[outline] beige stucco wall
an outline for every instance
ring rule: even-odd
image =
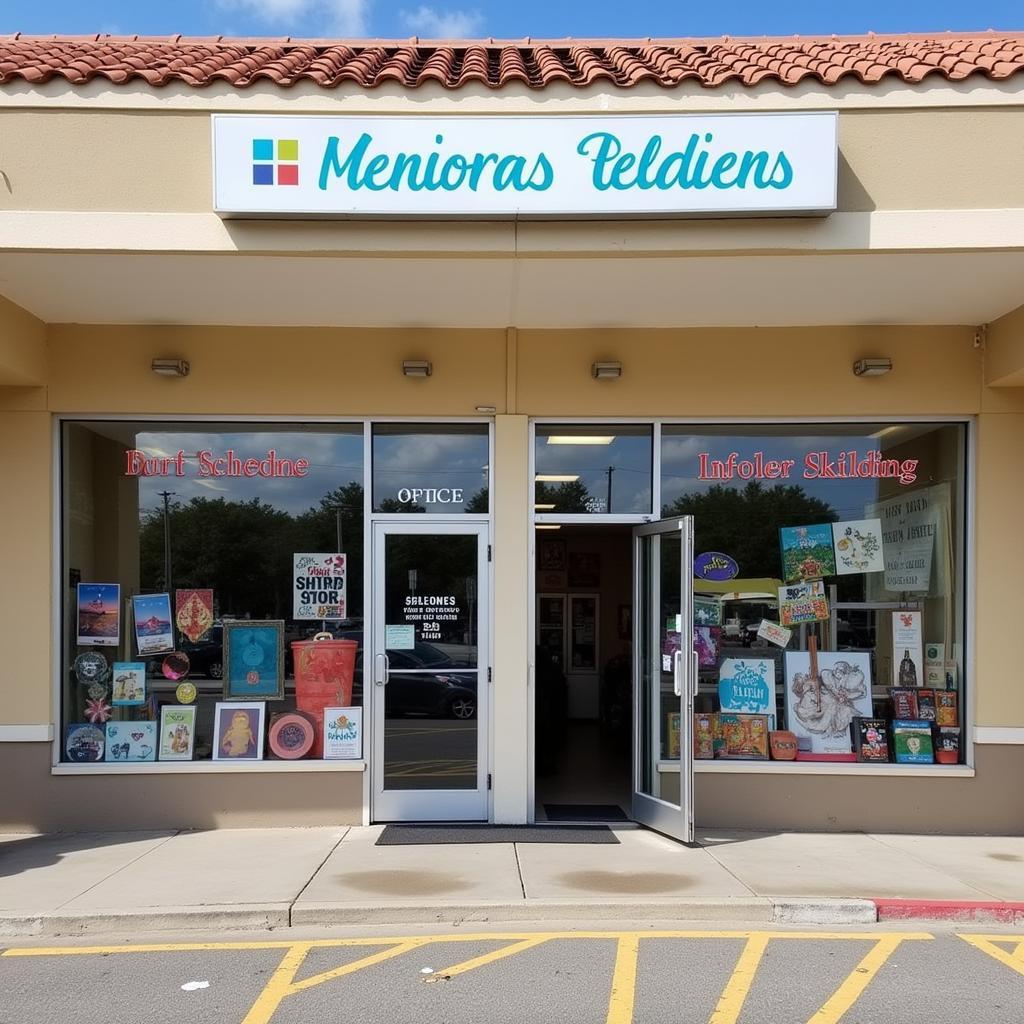
[[[0,210],[36,210],[204,212],[211,208],[211,132],[208,112],[149,112],[97,110],[23,110],[0,107],[0,131],[20,142],[4,154],[4,170],[11,188],[0,190]],[[991,108],[979,107],[942,110],[848,110],[840,115],[839,209],[843,211],[945,209],[1024,208],[1024,179],[1018,171],[1024,160],[1024,107]],[[487,104],[460,105],[459,111],[501,113],[500,99]],[[695,106],[680,97],[664,99],[663,109],[690,112]],[[532,113],[559,112],[554,106],[535,104]],[[784,98],[764,109],[789,109]],[[355,112],[357,105],[338,106],[334,113]],[[597,101],[590,110],[604,112]]]
[[[45,383],[47,378],[48,362],[45,325],[35,317],[0,295],[0,386],[35,386]]]

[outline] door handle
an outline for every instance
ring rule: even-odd
[[[378,686],[383,686],[388,682],[389,670],[389,660],[386,654],[377,654],[374,659],[374,683]]]
[[[699,653],[693,650],[691,663],[692,667],[692,694],[693,698],[697,698],[699,691]]]
[[[681,697],[683,692],[684,656],[682,651],[677,651],[674,653],[673,666],[673,688],[675,696]]]

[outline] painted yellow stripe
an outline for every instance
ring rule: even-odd
[[[853,1005],[875,977],[879,970],[903,940],[898,934],[879,939],[871,950],[848,976],[826,1003],[810,1019],[807,1024],[836,1024]]]
[[[518,941],[512,944],[463,962],[449,968],[435,972],[434,977],[451,978],[502,959],[512,956],[550,941],[549,936],[541,936]]]
[[[1024,940],[1017,936],[983,935],[974,935],[960,934],[961,939],[1024,976]],[[1009,943],[1014,943],[1015,947],[1013,952],[1001,947],[996,943]]]
[[[611,987],[606,1024],[632,1024],[636,990],[636,980],[639,945],[639,934],[630,934],[619,938]]]
[[[934,937],[928,933],[891,933],[781,932],[744,930],[710,931],[645,931],[641,933],[606,930],[600,931],[527,932],[507,932],[443,934],[428,936],[398,936],[311,940],[308,944],[313,948],[399,944],[415,939],[425,944],[435,942],[471,942],[532,939],[616,939],[635,935],[655,939],[748,939],[755,936],[784,940],[875,941],[897,937],[902,941],[929,940]],[[128,954],[220,950],[288,949],[296,945],[294,940],[191,942],[48,947],[13,947],[0,952],[0,956],[13,957]],[[992,939],[1003,938],[999,936],[988,936]]]
[[[736,1024],[771,936],[764,934],[750,936],[742,950],[732,974],[722,993],[708,1024]]]

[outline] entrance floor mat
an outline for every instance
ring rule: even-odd
[[[376,842],[376,846],[409,845],[504,843],[610,844],[620,843],[614,833],[605,825],[556,826],[534,825],[498,825],[470,823],[403,823],[386,825]]]

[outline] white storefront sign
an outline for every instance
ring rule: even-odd
[[[763,114],[614,116],[583,115],[366,117],[213,115],[214,209],[222,215],[313,216],[578,216],[583,217],[827,213],[836,208],[837,162],[837,113],[829,112]]]

